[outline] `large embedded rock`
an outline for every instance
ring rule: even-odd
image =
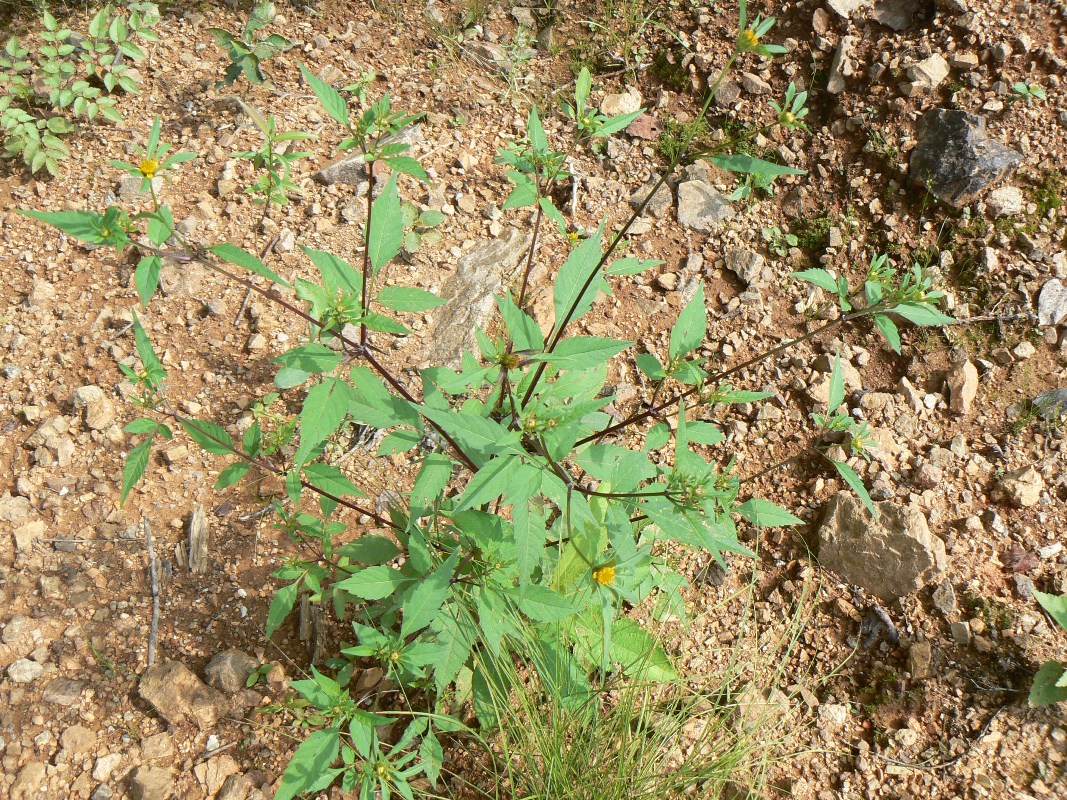
[[[962,207],[974,202],[989,187],[1003,178],[1023,161],[1022,155],[1013,149],[989,137],[986,132],[984,118],[960,111],[937,108],[926,112],[919,120],[916,131],[918,143],[912,152],[910,161],[911,177],[915,181],[926,186],[935,197],[953,206]]]
[[[930,532],[925,516],[915,506],[901,506],[888,501],[875,504],[880,516],[876,520],[855,496],[846,492],[839,492],[827,505],[819,531],[819,561],[825,567],[832,570],[848,581],[869,591],[885,601],[892,601],[918,590],[946,568],[946,554],[943,542]]]
[[[229,701],[224,694],[207,686],[186,666],[178,662],[169,661],[148,668],[142,675],[139,686],[139,692],[142,698],[149,702],[168,723],[176,724],[188,719],[202,729],[211,728],[229,709]]]

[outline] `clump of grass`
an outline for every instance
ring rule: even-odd
[[[816,252],[826,248],[829,242],[829,232],[832,225],[831,218],[827,215],[822,215],[808,220],[799,220],[793,224],[793,231],[800,248],[809,252]]]
[[[1067,177],[1062,170],[1055,169],[1047,169],[1043,174],[1041,184],[1034,188],[1032,192],[1033,201],[1037,206],[1037,214],[1041,217],[1045,216],[1050,210],[1059,209],[1062,205],[1067,194]]]
[[[668,163],[674,163],[676,159],[684,157],[683,149],[688,141],[690,150],[702,150],[702,143],[708,135],[709,127],[705,116],[699,116],[692,120],[684,123],[669,117],[664,120],[664,130],[660,136],[657,147],[660,154]]]

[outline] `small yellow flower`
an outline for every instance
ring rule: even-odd
[[[740,50],[749,50],[759,45],[759,36],[750,28],[745,30],[740,34],[739,41]]]
[[[599,584],[603,586],[609,586],[613,584],[615,580],[616,571],[614,565],[605,565],[594,569],[593,574],[594,580]]]
[[[141,175],[146,178],[151,179],[154,177],[159,167],[159,162],[156,160],[147,158],[140,161],[138,168]]]
[[[572,231],[567,234],[570,241],[575,245],[579,240],[579,233],[576,231]]]

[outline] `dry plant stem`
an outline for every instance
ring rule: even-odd
[[[158,630],[160,611],[158,565],[154,551],[152,535],[148,518],[142,518],[145,532],[147,552],[149,557],[149,569],[151,584],[152,606],[152,615],[148,644],[147,663],[151,667],[155,662],[158,634]]]

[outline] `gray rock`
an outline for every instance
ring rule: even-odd
[[[908,67],[907,74],[912,81],[921,84],[923,88],[930,89],[936,88],[948,77],[950,70],[948,63],[944,57],[936,53]]]
[[[44,673],[44,666],[37,662],[26,658],[22,658],[13,662],[7,669],[7,675],[10,680],[15,683],[30,683],[37,680]]]
[[[128,792],[130,800],[169,800],[174,794],[175,788],[173,778],[169,770],[148,766],[140,766],[130,774]]]
[[[764,257],[758,253],[744,248],[730,248],[726,251],[724,259],[726,267],[736,274],[747,286],[760,285],[763,281],[763,271],[766,263]]]
[[[772,93],[774,88],[767,82],[754,73],[747,72],[743,72],[741,76],[742,80],[742,86],[747,93],[759,96]]]
[[[641,108],[642,96],[637,89],[630,87],[626,92],[607,94],[600,104],[600,112],[609,117],[637,112]]]
[[[879,23],[897,31],[905,29],[911,22],[918,7],[917,0],[880,0],[873,9],[872,17]]]
[[[245,683],[249,675],[259,666],[259,662],[251,656],[236,648],[231,648],[218,654],[212,658],[205,670],[206,681],[208,685],[231,694],[235,694],[245,688]]]
[[[1067,320],[1067,286],[1059,278],[1053,278],[1045,283],[1042,287],[1038,299],[1038,318],[1039,324],[1045,326],[1058,325]]]
[[[681,183],[678,188],[678,200],[677,215],[679,223],[690,229],[707,232],[714,231],[734,216],[735,212],[728,199],[705,181],[693,180]]]
[[[932,648],[930,642],[917,642],[913,643],[909,649],[908,658],[908,671],[914,679],[924,679],[929,677],[931,673],[932,653]]]
[[[920,510],[912,506],[904,507],[888,502],[875,503],[880,515],[875,520],[858,499],[848,492],[839,492],[827,505],[819,531],[819,559],[823,566],[836,572],[848,581],[865,589],[887,602],[915,592],[946,568],[946,556],[943,542],[931,534],[926,519]]]
[[[1010,186],[996,188],[991,191],[987,200],[987,207],[991,215],[995,217],[1007,217],[1021,215],[1025,209],[1025,200],[1022,192],[1018,187]]]
[[[645,208],[644,213],[652,216],[658,219],[664,217],[672,202],[672,195],[668,185],[665,181],[651,198]],[[630,205],[636,209],[645,201],[659,180],[659,176],[654,174],[650,180],[633,192],[630,198]]]
[[[916,131],[918,143],[912,152],[910,160],[911,178],[927,187],[935,197],[953,206],[961,207],[972,203],[990,186],[1003,178],[1023,161],[1020,153],[988,137],[984,118],[957,110],[931,109],[920,118]]]
[[[420,358],[424,366],[458,366],[464,350],[475,350],[477,343],[475,329],[486,324],[495,306],[494,296],[514,274],[531,243],[531,234],[510,227],[499,239],[480,244],[459,260],[456,274],[442,288],[440,296],[450,301],[436,312],[437,318]]]
[[[1059,420],[1067,411],[1067,389],[1063,388],[1047,390],[1036,396],[1032,402],[1043,419],[1053,421]]]
[[[841,94],[845,88],[845,78],[852,73],[852,66],[849,60],[849,55],[856,39],[851,36],[843,36],[831,62],[827,84],[827,91],[833,94]]]
[[[727,106],[731,105],[739,100],[742,92],[742,86],[736,81],[727,79],[721,83],[715,94],[715,102],[721,106]]]
[[[842,18],[848,19],[858,10],[868,5],[868,0],[827,0],[827,5]]]
[[[178,662],[170,661],[147,668],[142,676],[138,688],[140,696],[152,705],[168,723],[177,724],[187,719],[202,729],[212,727],[229,709],[229,701],[225,695],[207,686],[186,666]]]
[[[43,702],[66,706],[73,706],[78,702],[85,685],[85,681],[61,677],[51,680],[43,692]]]
[[[100,387],[93,385],[88,385],[75,390],[73,397],[73,404],[75,409],[83,411],[86,426],[92,430],[103,430],[110,426],[115,420],[115,409],[113,404]]]
[[[105,784],[102,784],[95,789],[90,796],[90,800],[111,800],[114,796],[113,790]]]
[[[979,379],[977,368],[969,361],[965,361],[951,368],[947,380],[950,396],[950,408],[953,412],[965,414],[969,411],[976,397],[979,386]]]
[[[938,583],[932,593],[932,600],[935,606],[944,616],[948,617],[954,615],[957,611],[957,602],[954,588],[951,582],[947,579]]]
[[[969,646],[971,641],[971,631],[969,625],[965,622],[953,622],[950,626],[951,635],[954,641],[958,644],[965,647]]]
[[[148,190],[142,191],[143,178],[138,175],[125,174],[120,180],[117,186],[118,199],[130,202],[145,199],[152,195]],[[152,178],[152,189],[158,196],[164,185],[163,177]]]
[[[1040,500],[1041,494],[1045,486],[1043,476],[1032,466],[1019,469],[1006,473],[1000,481],[997,487],[997,492],[1000,497],[1015,506],[1020,508],[1035,506]]]

